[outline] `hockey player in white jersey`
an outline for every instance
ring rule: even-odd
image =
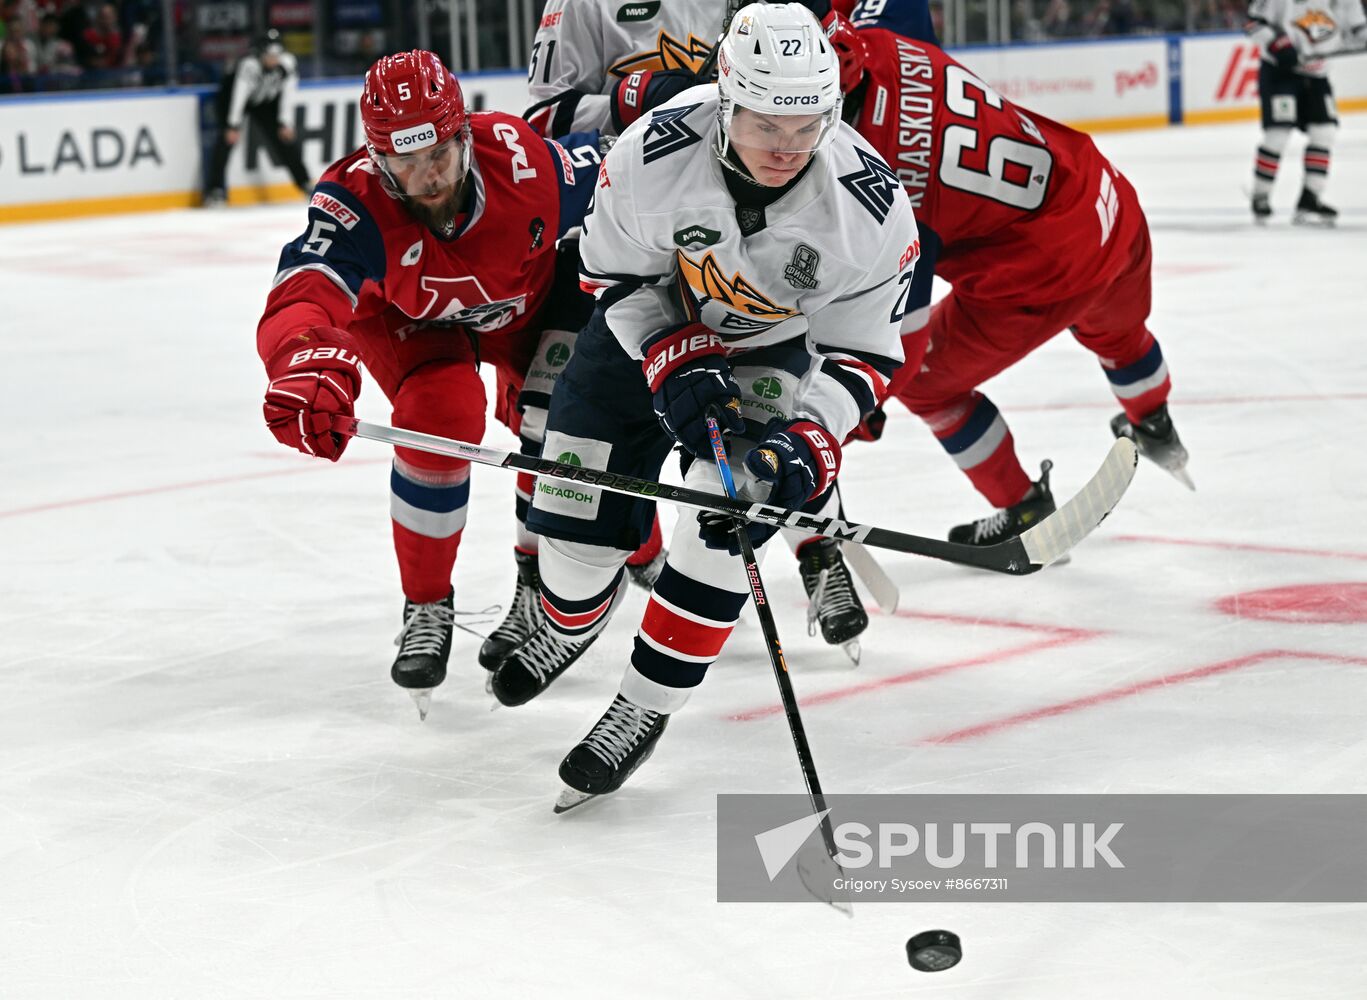
[[[643,114],[703,81],[697,75],[719,34],[741,4],[733,0],[549,0],[529,56],[529,89],[534,103],[523,116],[549,138],[574,130],[595,128],[607,134],[617,134]],[[819,629],[826,643],[842,647],[858,662],[859,638],[870,622],[837,542],[786,530],[783,537],[795,551],[809,601],[809,629]],[[801,0],[831,37],[834,20],[844,20],[854,0]],[[901,5],[917,24],[930,21],[923,0]],[[521,639],[532,621],[525,615],[499,628]],[[515,607],[522,599],[532,573],[520,582]],[[839,498],[831,497],[832,513],[838,512]],[[643,574],[633,569],[635,582],[643,582]]]
[[[1361,50],[1367,45],[1367,23],[1360,0],[1250,0],[1248,34],[1260,47],[1259,87],[1263,133],[1256,153],[1252,209],[1256,221],[1263,222],[1271,215],[1270,196],[1281,159],[1293,128],[1303,130],[1308,138],[1304,158],[1304,184],[1296,208],[1295,221],[1334,224],[1338,213],[1320,199],[1326,184],[1338,119],[1324,57],[1337,52]]]
[[[751,4],[734,17],[718,58],[719,84],[688,90],[627,130],[605,160],[581,245],[581,282],[596,293],[597,308],[553,394],[544,455],[635,476],[655,478],[676,442],[684,451],[686,485],[721,492],[707,440],[705,415],[718,412],[730,438],[739,486],[754,498],[788,508],[823,503],[840,467],[840,443],[883,394],[902,357],[898,334],[918,250],[912,208],[896,176],[863,139],[841,121],[838,61],[814,16],[799,4]],[[748,594],[730,525],[680,519],[667,560],[647,605],[621,686],[609,709],[560,765],[567,788],[559,809],[616,789],[651,751],[671,714],[679,710],[724,646]],[[515,705],[543,691],[599,634],[623,592],[623,561],[649,524],[654,505],[634,498],[540,480],[528,523],[541,537],[541,601],[548,627],[498,668],[493,689],[502,702]],[[775,529],[751,524],[747,529],[758,548]]]
[[[654,106],[701,82],[698,76],[730,13],[727,0],[548,0],[529,55],[528,82],[532,105],[523,116],[547,138],[573,131],[595,129],[615,135],[640,116],[645,107]]]

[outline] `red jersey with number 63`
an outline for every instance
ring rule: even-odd
[[[868,49],[864,96],[855,127],[885,158],[909,194],[922,232],[922,268],[926,269],[926,303],[931,269],[953,284],[957,293],[975,298],[1036,303],[1056,302],[1107,283],[1127,264],[1129,242],[1145,223],[1129,185],[1084,134],[1011,104],[940,49],[878,27],[858,31]]]
[[[471,198],[469,211],[446,237],[432,232],[386,192],[364,147],[329,167],[313,190],[305,233],[283,248],[267,308],[258,328],[258,353],[268,360],[290,336],[317,324],[343,329],[394,307],[416,323],[444,325],[505,336],[522,330],[536,317],[550,290],[555,267],[555,242],[565,231],[580,224],[592,194],[599,158],[598,133],[576,133],[558,142],[544,139],[516,116],[493,112],[472,114]]]

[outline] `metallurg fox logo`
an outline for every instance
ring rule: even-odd
[[[721,323],[724,331],[750,332],[781,322],[799,314],[796,309],[783,306],[768,297],[737,271],[729,280],[710,251],[697,260],[682,251],[676,251],[679,262],[681,276],[701,308],[709,301],[717,301],[729,311]]]
[[[712,47],[706,40],[698,38],[690,33],[686,43],[674,38],[662,30],[658,35],[656,48],[637,53],[619,61],[608,68],[612,76],[624,78],[637,71],[657,71],[675,69],[684,69],[694,72],[699,71]]]

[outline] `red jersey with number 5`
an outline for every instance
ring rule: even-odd
[[[960,293],[976,298],[1040,303],[1060,300],[1109,282],[1128,262],[1128,243],[1145,223],[1131,187],[1084,134],[1011,104],[939,48],[877,28],[859,30],[868,50],[863,98],[854,127],[883,155],[907,190],[923,233],[923,257],[917,271],[928,263]]]
[[[532,322],[549,294],[555,269],[555,242],[567,230],[581,223],[591,195],[599,161],[598,133],[577,133],[558,142],[544,139],[516,116],[493,112],[472,114],[471,202],[449,236],[437,235],[407,212],[400,201],[386,192],[364,147],[328,168],[313,191],[305,233],[284,247],[265,312],[258,328],[258,352],[268,360],[290,336],[316,325],[343,328],[395,308],[416,323],[446,325],[487,335],[515,334]]]

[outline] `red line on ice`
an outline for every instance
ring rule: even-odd
[[[301,464],[293,468],[284,468],[251,473],[242,473],[233,475],[97,495],[4,510],[0,510],[1,519],[120,500],[241,482],[297,474],[322,467],[305,464]],[[367,459],[350,464],[371,464],[382,460]]]
[[[1162,536],[1136,535],[1129,534],[1113,536],[1113,541],[1146,543],[1258,552],[1270,554],[1297,555],[1367,561],[1367,553],[1332,550],[1263,545],[1259,544],[1190,539]]]
[[[969,667],[991,664],[1035,652],[1081,642],[1102,634],[1096,631],[999,619],[991,619],[965,615],[940,614],[899,611],[893,617],[909,618],[1047,633],[1049,637],[957,660],[846,686],[799,699],[800,707],[805,708],[841,700],[869,692],[929,679]],[[784,706],[775,703],[731,714],[728,718],[735,721],[751,721],[781,713]]]
[[[1196,398],[1180,397],[1173,402],[1180,407],[1255,404],[1275,404],[1301,402],[1367,401],[1367,393],[1338,393],[1334,394],[1305,394]],[[1036,412],[1066,410],[1113,410],[1119,405],[1113,400],[1093,402],[1058,403],[1030,405],[1008,405],[1009,412]]]
[[[1287,659],[1307,659],[1354,665],[1367,665],[1367,657],[1359,657],[1302,651],[1273,649],[1259,652],[1125,685],[1090,695],[1019,713],[927,738],[919,742],[933,744],[945,744],[959,742],[1037,720],[1058,716],[1131,697],[1158,688],[1164,688],[1248,668],[1270,660]]]

